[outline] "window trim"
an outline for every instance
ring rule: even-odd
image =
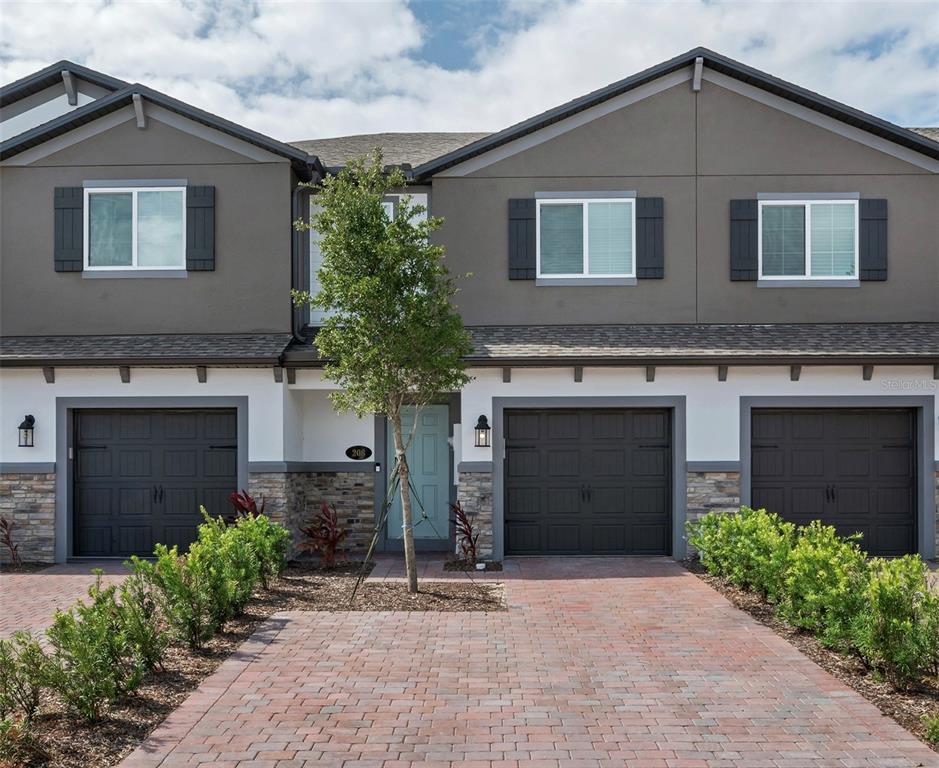
[[[187,219],[186,186],[115,186],[113,187],[85,187],[83,203],[83,270],[101,272],[174,271],[178,272],[186,269],[186,252],[187,248],[186,235]],[[138,192],[180,192],[182,213],[182,239],[180,259],[178,264],[164,266],[138,265]],[[132,194],[132,261],[130,265],[90,265],[90,199],[92,195],[105,194],[128,194]]]
[[[758,199],[758,218],[757,222],[758,238],[758,282],[768,282],[805,281],[805,282],[822,281],[857,282],[859,278],[859,199],[853,198],[800,197],[792,199]],[[811,224],[811,208],[812,204],[851,204],[854,210],[854,268],[852,275],[812,275]],[[763,211],[765,206],[801,206],[805,209],[804,240],[805,266],[803,275],[763,275]]]
[[[572,281],[581,280],[621,282],[625,279],[636,279],[637,260],[636,249],[636,208],[635,197],[622,197],[563,197],[537,198],[535,227],[536,243],[536,281],[541,281],[545,284],[554,281],[564,282],[568,284]],[[632,272],[626,273],[593,274],[589,272],[589,225],[588,212],[590,203],[629,203],[631,213],[631,244]],[[582,208],[583,268],[582,273],[559,273],[543,274],[541,270],[541,211],[543,206],[565,205],[580,204]]]

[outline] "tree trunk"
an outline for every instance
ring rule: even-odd
[[[402,429],[400,412],[392,417],[393,430],[401,497],[402,509],[403,544],[408,585],[408,592],[413,593],[418,593],[418,586],[413,531],[409,476],[409,468],[406,455]]]

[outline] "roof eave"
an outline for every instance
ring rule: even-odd
[[[31,94],[52,86],[61,81],[61,74],[65,69],[80,79],[110,90],[115,91],[128,86],[127,82],[67,60],[61,60],[37,72],[33,73],[0,88],[0,107],[5,107]]]

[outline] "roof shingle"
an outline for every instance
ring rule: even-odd
[[[416,166],[460,148],[490,134],[477,132],[422,132],[418,133],[386,133],[364,134],[291,142],[293,146],[319,158],[323,165],[333,168],[344,166],[350,159],[368,154],[377,147],[381,148],[384,162],[388,165],[401,166],[405,165]]]

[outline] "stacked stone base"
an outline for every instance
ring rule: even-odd
[[[292,472],[288,473],[251,473],[249,480],[249,493],[265,505],[265,511],[272,519],[288,528],[293,536],[292,557],[302,557],[310,553],[304,545],[308,538],[301,531],[318,513],[323,502],[335,507],[338,514],[340,525],[348,532],[339,550],[346,556],[364,555],[371,541],[375,525],[374,504],[374,472]]]
[[[491,473],[468,472],[460,472],[460,480],[457,493],[457,499],[466,514],[479,533],[479,537],[477,541],[477,557],[481,560],[490,560],[493,555],[493,498],[492,477]],[[459,555],[459,545],[457,541],[456,550]]]
[[[711,512],[736,511],[740,506],[740,473],[732,471],[688,471],[686,477],[687,487],[686,510],[686,522],[692,522]],[[694,554],[694,547],[688,546],[688,555]]]
[[[13,525],[11,536],[22,561],[29,563],[55,563],[55,473],[2,473],[0,477],[0,515]],[[9,563],[10,557],[6,547],[0,547],[0,562]]]

